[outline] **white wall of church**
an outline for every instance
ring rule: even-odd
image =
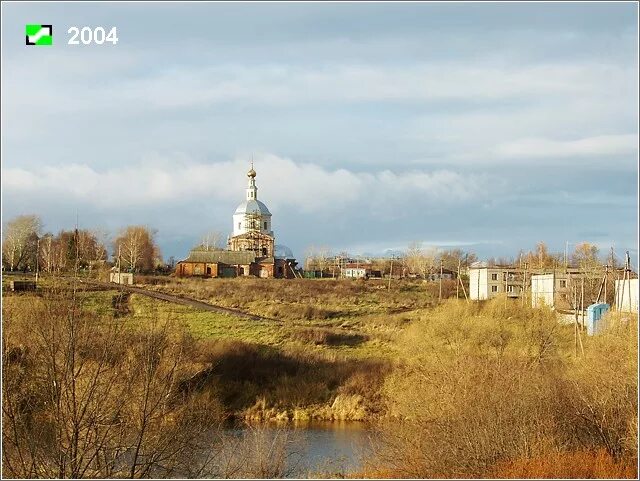
[[[246,214],[242,213],[238,214],[233,214],[233,236],[235,236],[247,233],[250,230],[246,224]],[[261,215],[260,218],[260,232],[268,235],[273,236],[273,232],[271,228],[271,215]]]

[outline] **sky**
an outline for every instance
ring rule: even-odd
[[[105,229],[113,235],[126,225],[151,226],[165,258],[183,259],[206,231],[232,232],[232,213],[245,196],[246,174],[253,157],[259,198],[272,211],[276,243],[289,246],[300,260],[313,245],[364,255],[404,249],[412,242],[439,248],[461,247],[481,257],[511,257],[543,240],[555,252],[585,240],[620,254],[629,249],[638,264],[638,7],[636,3],[149,3],[2,3],[2,220],[29,213],[40,215],[48,232],[75,227]],[[117,28],[117,45],[67,45],[71,26]],[[53,24],[53,46],[25,46],[25,24]]]

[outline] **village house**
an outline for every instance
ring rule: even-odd
[[[523,289],[523,271],[519,269],[507,266],[490,266],[485,263],[479,262],[470,266],[469,271],[469,296],[471,300],[484,300],[493,298],[500,294],[506,292],[508,297],[518,297]]]
[[[265,204],[257,199],[256,170],[252,166],[248,173],[248,186],[246,190],[246,199],[238,206],[233,215],[233,235],[229,237],[227,249],[208,249],[202,246],[198,246],[192,249],[188,257],[177,264],[176,275],[180,277],[194,276],[207,277],[227,277],[246,276],[286,278],[293,278],[297,276],[297,263],[289,249],[275,244],[275,237],[271,225],[272,215]]]

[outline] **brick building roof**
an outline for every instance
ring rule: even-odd
[[[247,265],[255,262],[256,258],[255,253],[250,251],[240,251],[218,250],[207,251],[201,250],[192,250],[187,258],[180,262],[209,263],[220,263],[232,265]]]

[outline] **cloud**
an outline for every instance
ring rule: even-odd
[[[100,171],[82,164],[66,164],[29,170],[25,168],[8,168],[3,171],[2,186],[7,196],[37,194],[46,203],[46,196],[89,204],[96,207],[126,209],[133,206],[160,206],[166,203],[185,204],[189,202],[243,199],[246,180],[244,173],[248,167],[247,158],[213,163],[198,163],[181,156],[170,158],[151,156],[135,165],[115,167]],[[418,170],[398,172],[387,170],[372,173],[341,169],[327,169],[315,164],[303,163],[269,154],[256,156],[259,194],[270,206],[292,206],[303,212],[335,212],[363,202],[372,208],[401,204],[404,199],[420,198],[421,202],[445,204],[466,202],[482,195],[483,176],[457,173],[449,170],[424,171]]]
[[[135,63],[136,56],[144,57],[144,50],[118,58],[102,55],[83,63],[83,86],[78,86],[72,79],[78,64],[68,58],[51,60],[23,59],[16,63],[7,79],[12,92],[19,95],[11,102],[24,106],[47,105],[64,111],[96,108],[117,109],[124,102],[130,108],[174,109],[200,107],[233,103],[269,105],[305,105],[329,102],[388,102],[497,99],[545,96],[578,96],[599,95],[605,92],[625,92],[632,88],[633,67],[584,61],[572,63],[541,63],[530,65],[513,65],[498,61],[438,61],[414,63],[410,65],[358,64],[344,65],[336,62],[319,65],[270,64],[248,65],[229,63],[212,67],[176,65],[159,69],[141,70]],[[37,88],[39,79],[32,74],[44,68],[57,73],[53,78],[60,88],[43,90]],[[118,82],[111,82],[104,72],[113,65],[118,73]]]
[[[180,256],[201,229],[229,227],[234,208],[244,197],[247,163],[251,151],[278,152],[257,156],[259,195],[271,209],[281,241],[297,249],[313,242],[351,246],[373,243],[404,245],[411,240],[505,240],[492,254],[524,242],[570,238],[598,218],[598,228],[631,245],[637,241],[637,223],[628,221],[637,211],[637,136],[637,25],[627,6],[549,8],[545,6],[505,8],[480,5],[469,13],[467,5],[453,10],[430,5],[338,6],[311,5],[268,7],[215,5],[169,6],[155,9],[113,6],[47,7],[50,23],[83,25],[103,17],[105,25],[117,24],[121,40],[117,47],[25,49],[20,26],[35,7],[17,7],[3,32],[3,216],[39,212],[51,228],[72,226],[79,210],[80,220],[114,228],[131,223],[148,223],[158,228],[163,238],[185,243],[165,250]]]
[[[625,135],[605,135],[566,141],[562,141],[540,138],[520,139],[498,145],[495,151],[499,156],[513,158],[546,158],[594,156],[636,154],[638,149],[638,136],[633,134]]]

